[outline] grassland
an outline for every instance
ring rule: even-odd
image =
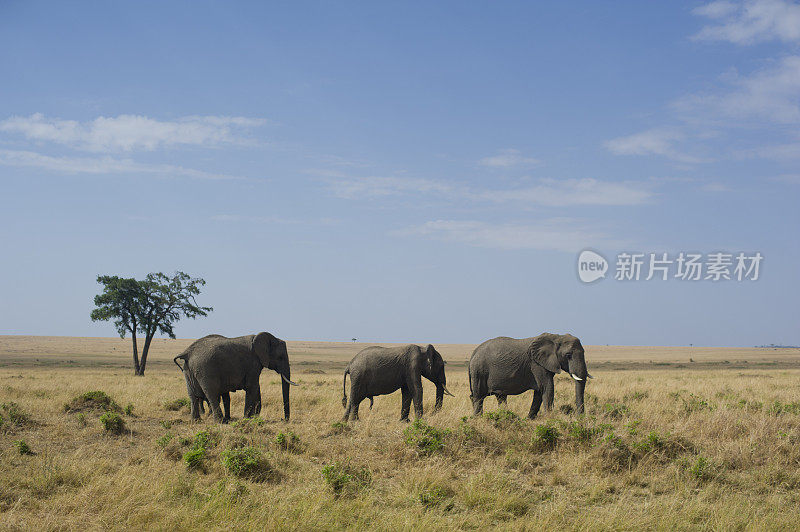
[[[533,421],[516,418],[529,410],[530,394],[509,398],[509,412],[499,412],[493,400],[487,400],[488,416],[464,419],[471,411],[464,365],[472,345],[440,346],[448,363],[448,387],[457,397],[446,399],[444,409],[416,427],[398,422],[400,395],[377,397],[372,412],[363,406],[361,422],[341,425],[341,368],[363,344],[289,342],[294,377],[303,385],[293,390],[291,423],[282,422],[278,377],[268,371],[262,375],[263,411],[260,420],[218,426],[207,419],[195,424],[178,400],[186,396],[183,378],[170,359],[190,341],[156,341],[145,378],[132,376],[128,342],[115,339],[0,337],[0,527],[7,529],[297,529],[537,529],[547,526],[572,529],[797,529],[800,518],[800,354],[799,350],[588,346],[586,357],[595,379],[587,386],[587,415],[580,418],[564,411],[573,399],[573,386],[563,375],[556,378],[556,410]],[[75,398],[94,390],[104,391],[115,403],[103,403],[97,394],[74,402]],[[433,386],[425,384],[425,411],[432,407]],[[242,415],[243,393],[233,399],[234,416]]]

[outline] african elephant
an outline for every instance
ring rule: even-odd
[[[554,394],[554,375],[564,369],[576,381],[575,402],[577,413],[584,413],[584,391],[587,378],[593,378],[588,373],[584,357],[584,349],[579,339],[569,334],[563,335],[544,333],[536,337],[523,339],[500,337],[485,341],[475,349],[470,359],[468,372],[474,415],[481,415],[485,396],[496,395],[499,405],[505,405],[507,395],[515,395],[533,389],[534,396],[528,417],[532,419],[537,415],[543,400],[547,411],[552,409]]]
[[[275,371],[283,378],[282,387],[285,420],[290,418],[289,385],[295,385],[290,379],[290,368],[286,343],[269,333],[263,332],[253,335],[231,338],[218,335],[209,335],[196,341],[174,359],[176,364],[178,359],[185,360],[183,368],[192,407],[192,418],[199,419],[199,409],[195,405],[202,405],[203,397],[207,400],[217,422],[224,422],[229,418],[230,392],[243,389],[246,393],[245,400],[244,417],[250,417],[259,413],[261,408],[260,373],[264,367]],[[225,408],[224,417],[219,404],[221,398]]]
[[[408,345],[393,348],[369,347],[362,350],[351,360],[344,372],[342,405],[346,408],[343,420],[353,419],[357,421],[359,404],[368,396],[372,402],[372,396],[388,394],[400,389],[402,393],[401,421],[408,421],[410,406],[413,397],[416,418],[423,416],[422,397],[423,393],[421,379],[422,375],[435,384],[437,391],[434,411],[441,408],[444,394],[453,395],[446,389],[445,363],[440,355],[430,343],[424,350],[419,345]],[[347,404],[346,383],[348,373],[351,377],[351,396]]]

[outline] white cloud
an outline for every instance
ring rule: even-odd
[[[772,66],[748,76],[740,76],[732,79],[733,90],[717,95],[695,95],[682,99],[675,103],[676,109],[683,112],[687,121],[706,120],[736,120],[735,125],[740,126],[749,125],[740,121],[745,120],[774,124],[792,124],[800,122],[800,56],[795,55],[784,57]]]
[[[529,249],[575,252],[588,246],[621,246],[621,242],[615,240],[578,220],[560,218],[544,220],[538,223],[511,223],[495,224],[478,221],[438,220],[394,232],[394,236],[420,236],[438,240],[455,242],[480,247],[512,250]]]
[[[534,158],[527,157],[523,156],[519,150],[513,149],[505,149],[500,151],[495,155],[480,159],[479,163],[484,166],[500,168],[509,168],[519,166],[530,166],[538,164],[540,161]]]
[[[416,178],[384,177],[351,177],[335,172],[327,173],[329,185],[336,196],[347,199],[372,198],[411,194],[437,195],[451,201],[485,201],[497,203],[509,203],[513,202],[549,206],[586,205],[636,205],[645,203],[653,197],[652,187],[646,184],[627,182],[615,182],[603,181],[591,178],[577,179],[543,179],[535,186],[502,190],[494,190],[474,188],[456,183]]]
[[[693,12],[698,15],[711,19],[715,22],[704,27],[692,38],[696,40],[717,41],[726,41],[738,44],[750,44],[758,42],[776,40],[787,42],[800,42],[800,5],[790,0],[750,0],[742,2],[716,1],[697,8]]]
[[[30,140],[60,144],[87,151],[103,152],[143,150],[150,151],[158,148],[182,145],[211,146],[226,143],[244,143],[244,139],[234,134],[238,130],[263,125],[265,120],[240,117],[208,116],[190,116],[171,121],[162,121],[140,115],[122,115],[115,117],[99,117],[87,122],[48,118],[39,113],[24,117],[12,117],[0,122],[0,131],[21,135]]]
[[[675,149],[674,144],[684,139],[684,134],[673,128],[668,129],[651,129],[627,136],[615,138],[605,142],[605,147],[610,151],[618,155],[660,155],[683,163],[694,163],[705,162],[705,159],[683,153]]]
[[[216,174],[175,165],[159,164],[144,164],[135,162],[128,159],[120,159],[108,157],[95,158],[77,157],[57,157],[45,155],[29,151],[7,150],[0,150],[0,165],[8,166],[38,168],[44,170],[68,174],[144,174],[159,175],[167,177],[177,176],[201,179],[238,179],[237,177],[223,174]]]

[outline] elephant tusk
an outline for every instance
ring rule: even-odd
[[[285,375],[281,374],[282,379],[291,385],[298,386],[298,384],[288,379]]]
[[[571,373],[572,374],[570,374],[575,381],[582,381],[585,379],[580,378],[576,375]]]
[[[593,376],[587,373],[587,378],[589,379],[593,379]]]
[[[456,397],[444,386],[442,387],[445,394],[452,397]]]

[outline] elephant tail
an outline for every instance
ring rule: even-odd
[[[349,364],[348,366],[345,370],[343,378],[343,391],[342,404],[343,408],[346,408],[347,404],[346,385],[347,376],[350,372]]]
[[[181,371],[184,371],[184,368],[178,363],[178,359],[183,359],[185,363],[186,361],[186,353],[183,353],[173,358],[174,363],[178,366]]]
[[[467,366],[468,376],[468,380],[470,388],[470,395],[471,399],[473,397],[473,393],[471,377],[471,369],[469,363]]]

